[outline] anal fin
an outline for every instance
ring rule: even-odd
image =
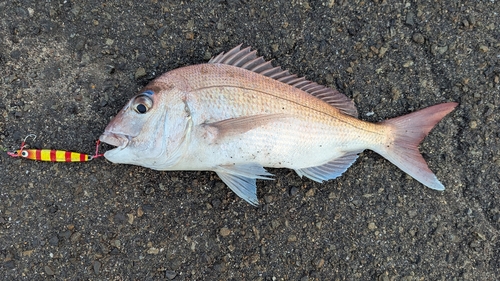
[[[300,177],[305,176],[317,182],[321,182],[339,177],[341,175],[354,163],[358,156],[362,151],[356,151],[354,152],[350,152],[340,157],[319,166],[304,168],[295,170]]]
[[[267,176],[273,176],[265,170],[262,165],[255,163],[247,163],[249,164],[223,165],[219,166],[214,170],[223,182],[241,198],[253,205],[257,206],[259,202],[258,202],[256,186],[256,179],[273,180]]]

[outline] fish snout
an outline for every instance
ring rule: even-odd
[[[117,147],[121,149],[125,148],[130,142],[131,140],[131,136],[126,135],[117,133],[108,132],[104,132],[99,138],[100,141]]]

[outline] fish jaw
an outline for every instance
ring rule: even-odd
[[[131,141],[132,137],[124,134],[114,133],[106,131],[99,137],[100,141],[116,147],[116,148],[109,150],[104,153],[104,157],[110,161],[114,163],[122,163],[126,164],[134,162],[132,161],[134,160],[130,158],[131,154],[125,152],[124,150],[126,150]]]
[[[117,149],[122,149],[126,147],[127,147],[130,142],[132,137],[127,135],[123,134],[108,132],[104,132],[99,138],[100,141],[117,147]]]

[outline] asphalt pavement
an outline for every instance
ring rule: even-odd
[[[0,1],[0,173],[0,278],[4,280],[417,280],[498,280],[500,273],[500,110],[500,1],[394,1],[384,0],[362,1],[329,0],[273,1],[91,1],[13,1]],[[270,169],[275,181],[258,181],[259,206],[255,208],[233,194],[213,172],[161,172],[135,166],[113,164],[102,158],[83,163],[49,163],[9,157],[4,151],[17,149],[26,135],[35,134],[37,139],[28,138],[29,147],[93,153],[95,142],[109,121],[139,89],[164,72],[183,66],[207,62],[210,58],[239,44],[253,47],[261,55],[293,73],[337,89],[354,99],[362,120],[377,122],[439,103],[455,101],[461,104],[440,122],[419,148],[425,159],[447,190],[439,192],[427,188],[372,151],[365,151],[342,177],[319,185],[286,169]]]

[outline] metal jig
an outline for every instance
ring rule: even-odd
[[[98,153],[100,143],[99,139],[96,143],[96,150],[94,155],[90,155],[82,153],[68,151],[45,149],[27,149],[26,140],[31,136],[35,141],[37,135],[31,134],[26,136],[21,144],[20,149],[13,152],[7,152],[8,155],[12,157],[20,157],[32,160],[42,161],[57,162],[86,162],[99,157],[104,155]]]

